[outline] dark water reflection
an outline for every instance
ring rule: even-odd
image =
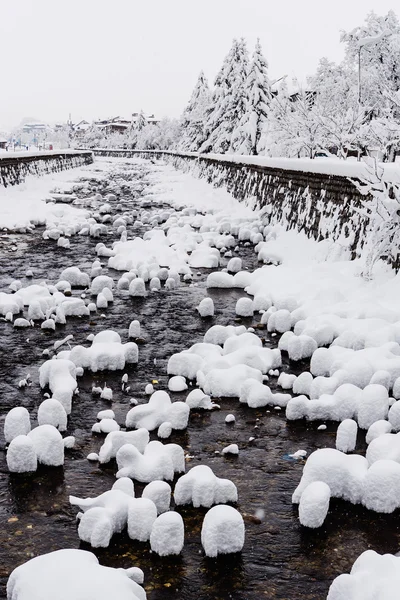
[[[200,531],[205,509],[179,508],[185,523],[185,546],[181,557],[161,558],[150,552],[149,545],[131,541],[126,534],[115,536],[109,548],[94,550],[102,564],[119,567],[140,566],[145,572],[145,584],[149,600],[257,600],[261,599],[318,600],[325,598],[331,580],[341,572],[349,570],[355,558],[368,547],[383,552],[396,552],[400,547],[399,514],[379,515],[340,501],[333,501],[325,525],[316,532],[300,527],[291,495],[301,476],[303,461],[288,460],[288,455],[301,448],[311,452],[320,447],[334,447],[336,426],[330,423],[325,431],[317,431],[318,423],[287,423],[283,414],[271,408],[253,410],[229,399],[220,399],[221,411],[191,414],[188,431],[173,434],[170,441],[181,444],[191,455],[187,468],[206,462],[218,476],[232,478],[239,490],[239,508],[246,522],[246,541],[242,554],[210,559],[204,557],[200,542]],[[86,460],[88,452],[98,451],[104,437],[89,432],[99,410],[110,407],[108,403],[91,396],[91,386],[107,384],[115,390],[113,408],[119,423],[123,424],[131,396],[145,402],[144,387],[150,380],[157,379],[161,389],[167,386],[166,365],[170,355],[200,340],[210,325],[235,323],[235,301],[244,294],[239,290],[209,290],[216,307],[216,317],[203,321],[194,309],[206,294],[205,285],[206,271],[201,268],[195,278],[196,286],[182,285],[178,290],[151,294],[144,301],[132,299],[124,292],[115,292],[115,302],[105,311],[106,319],[97,315],[90,320],[73,318],[55,332],[45,332],[37,326],[29,330],[16,330],[8,323],[0,322],[1,349],[0,374],[2,385],[0,399],[1,429],[7,410],[16,405],[26,406],[34,418],[43,396],[38,384],[38,368],[43,362],[42,350],[52,347],[54,341],[72,333],[75,343],[84,343],[88,334],[111,328],[119,332],[125,342],[130,321],[138,317],[142,326],[143,343],[139,350],[139,366],[127,368],[131,390],[128,395],[120,390],[122,372],[87,374],[79,380],[79,395],[75,397],[67,434],[76,435],[76,448],[67,452],[64,468],[51,469],[42,467],[32,476],[14,476],[7,471],[2,433],[0,439],[0,593],[4,598],[7,578],[12,569],[32,556],[62,548],[89,548],[78,540],[74,509],[69,506],[68,495],[95,496],[110,488],[115,479],[116,461],[101,467]],[[36,280],[56,281],[62,269],[75,264],[88,271],[95,256],[94,248],[98,241],[77,236],[71,239],[71,250],[58,249],[53,242],[43,242],[39,230],[30,236],[14,235],[0,240],[0,289],[5,289],[13,278],[23,278],[27,267],[33,269]],[[137,196],[143,184],[126,188],[124,207],[137,207]],[[216,453],[229,443],[238,443],[240,456],[228,458]],[[256,266],[253,249],[241,246],[241,255],[250,270]],[[19,389],[17,382],[29,372],[33,380],[32,387]],[[276,347],[277,337],[269,337],[264,330],[258,330],[268,346]],[[284,370],[297,373],[307,367],[285,363]],[[120,176],[142,181],[145,170]],[[232,411],[236,417],[235,424],[225,425],[225,416]],[[93,183],[93,188],[105,192],[107,184]],[[102,240],[108,245],[115,239],[111,234]],[[364,451],[365,445],[360,435],[358,451]],[[266,517],[261,520],[256,516],[262,509]],[[138,484],[134,487],[139,496],[143,487]],[[174,399],[182,399],[186,394],[174,394]],[[276,387],[276,379],[271,378],[271,388]]]

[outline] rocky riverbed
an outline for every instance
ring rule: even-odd
[[[310,531],[300,525],[290,497],[301,476],[304,461],[288,457],[300,448],[310,452],[321,447],[334,447],[336,425],[328,423],[325,431],[316,430],[320,422],[287,422],[284,413],[271,407],[251,409],[234,399],[215,399],[221,409],[209,412],[191,411],[188,430],[173,433],[168,441],[180,444],[185,449],[187,468],[206,463],[218,476],[230,478],[237,485],[239,496],[238,507],[246,524],[246,540],[242,553],[214,559],[206,558],[200,545],[200,528],[206,509],[178,508],[185,522],[185,544],[181,557],[162,558],[151,552],[147,544],[132,541],[126,534],[115,535],[108,549],[93,549],[102,564],[117,567],[137,566],[143,569],[148,599],[247,600],[257,599],[318,600],[325,597],[332,579],[350,568],[356,557],[370,546],[380,552],[396,552],[400,544],[398,514],[378,515],[336,499],[322,528]],[[211,269],[193,269],[193,281],[183,282],[179,288],[149,293],[145,299],[131,298],[126,290],[115,290],[113,303],[88,318],[71,317],[53,333],[42,329],[39,324],[20,331],[4,320],[0,324],[1,348],[0,372],[2,384],[0,399],[1,424],[11,407],[23,405],[35,416],[43,395],[38,382],[38,369],[44,360],[42,352],[67,335],[73,334],[73,344],[84,343],[88,335],[107,329],[114,329],[127,342],[127,328],[133,319],[140,320],[142,331],[139,346],[139,364],[114,372],[87,373],[79,379],[79,389],[69,421],[67,435],[75,435],[76,445],[66,456],[64,467],[50,468],[41,467],[33,475],[12,475],[7,470],[4,439],[1,435],[0,462],[0,595],[4,598],[7,578],[14,568],[34,556],[62,548],[91,548],[78,540],[76,512],[68,502],[69,493],[82,497],[95,496],[109,489],[115,480],[116,461],[103,466],[87,461],[87,454],[98,451],[104,436],[90,433],[98,411],[110,407],[110,403],[92,396],[92,387],[106,384],[114,390],[113,409],[119,424],[123,426],[131,397],[146,403],[145,386],[153,380],[155,389],[167,389],[166,365],[170,356],[200,341],[211,324],[243,324],[254,327],[266,347],[276,348],[279,337],[260,327],[260,315],[240,319],[235,314],[235,302],[246,293],[238,289],[206,289],[206,279]],[[98,240],[87,236],[72,236],[69,249],[58,247],[53,240],[43,240],[44,226],[26,234],[3,232],[0,239],[0,288],[3,292],[15,278],[26,284],[43,282],[56,283],[63,268],[74,265],[89,273]],[[107,178],[90,176],[75,193],[81,195],[114,193],[116,182],[121,192],[119,211],[146,210],[150,217],[155,210],[168,207],[168,203],[149,199],[163,168],[144,161],[104,161],[100,163],[100,170],[112,164]],[[239,242],[236,255],[242,258],[245,269],[254,270],[258,265],[253,246]],[[206,295],[214,300],[216,316],[205,320],[199,316],[196,307]],[[307,367],[302,363],[290,363],[285,355],[282,370],[297,374]],[[237,443],[240,449],[239,456],[225,457],[220,451],[230,443]],[[128,238],[144,234],[150,225],[132,226],[127,227]],[[108,268],[106,259],[102,259],[104,273],[117,281],[121,273]],[[118,238],[111,228],[100,240],[108,246]],[[130,389],[128,393],[120,388],[123,371],[128,374]],[[17,384],[29,374],[32,384],[21,389]],[[274,376],[268,381],[272,390],[281,391]],[[225,424],[225,418],[230,412],[236,416],[235,424]],[[174,400],[184,400],[188,392],[170,394]],[[360,436],[357,452],[366,450]],[[84,290],[74,288],[73,295],[79,297]],[[24,276],[29,268],[34,277]],[[136,484],[137,496],[143,486]]]

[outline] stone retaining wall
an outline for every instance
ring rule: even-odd
[[[317,240],[330,239],[342,242],[350,250],[352,258],[359,256],[365,238],[369,217],[360,210],[368,197],[360,193],[353,180],[343,176],[278,168],[248,163],[240,163],[240,156],[231,162],[228,157],[215,158],[202,155],[163,151],[117,150],[95,149],[94,154],[98,156],[117,156],[127,158],[137,157],[165,160],[177,168],[190,172],[217,187],[224,187],[236,198],[257,209],[261,209],[268,214],[272,224],[280,223],[289,229],[296,229]]]
[[[51,173],[82,166],[93,162],[93,153],[90,151],[82,151],[78,151],[55,152],[31,154],[29,153],[21,153],[21,155],[12,154],[0,156],[0,185],[5,187],[22,183],[27,175],[41,175]]]

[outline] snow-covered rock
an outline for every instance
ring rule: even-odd
[[[37,470],[37,457],[34,445],[31,439],[26,435],[18,435],[13,438],[8,448],[6,458],[8,468],[11,473],[22,473],[33,472]]]
[[[240,389],[239,401],[242,403],[246,403],[250,408],[257,408],[269,405],[274,406],[286,407],[291,398],[290,394],[272,393],[268,385],[264,385],[261,381],[251,378],[245,380]]]
[[[309,400],[306,396],[302,395],[289,400],[286,410],[286,415],[287,419],[292,420],[307,418],[309,420],[331,420],[340,421],[357,417],[359,405],[363,390],[352,384],[343,384],[338,387],[333,394],[321,394],[319,398]],[[369,419],[370,410],[362,410],[362,422],[365,426]],[[378,415],[378,412],[371,408],[371,413]]]
[[[299,505],[299,520],[302,525],[311,528],[317,528],[322,525],[328,512],[331,492],[329,487],[326,483],[319,481],[314,481],[305,488],[301,495]]]
[[[388,420],[391,426],[396,432],[400,431],[400,402],[396,402],[390,407],[388,415]]]
[[[131,338],[136,339],[140,337],[141,331],[140,323],[138,320],[134,320],[130,323],[128,333],[129,338]]]
[[[400,464],[393,460],[378,460],[369,467],[364,480],[363,503],[368,509],[381,513],[391,513],[400,507]]]
[[[386,418],[388,414],[389,404],[389,400],[387,388],[378,384],[368,384],[362,391],[358,406],[357,418],[360,428],[367,429],[376,421],[381,420]]]
[[[197,388],[191,391],[186,398],[186,402],[191,410],[198,409],[208,410],[212,410],[214,408],[218,406],[210,401],[210,397],[204,393],[201,389]]]
[[[189,405],[184,402],[178,402],[172,403],[168,393],[162,390],[158,390],[152,394],[148,403],[146,404],[135,406],[127,413],[126,420],[126,428],[145,428],[149,431],[152,431],[160,426],[163,422],[167,422],[171,423],[173,429],[181,430],[187,427],[190,410]]]
[[[246,332],[246,326],[234,326],[230,325],[226,326],[219,325],[215,325],[208,329],[204,336],[204,343],[219,345],[223,345],[228,338],[233,336],[237,336],[242,334]]]
[[[189,388],[188,387],[185,378],[181,376],[177,375],[170,378],[168,384],[168,389],[172,392],[180,392],[184,391]]]
[[[72,361],[65,359],[59,359],[55,360],[49,360],[42,364],[39,370],[39,381],[42,388],[48,385],[52,393],[54,399],[58,400],[62,404],[68,416],[71,412],[72,406],[72,397],[77,387],[76,374],[76,366]]]
[[[365,476],[368,468],[368,462],[365,457],[358,455],[348,455],[334,449],[328,448],[317,450],[310,455],[303,469],[302,479],[293,494],[292,499],[293,503],[299,503],[302,494],[308,485],[316,481],[320,481],[326,483],[329,487],[331,491],[331,496],[335,498],[342,498],[353,503],[360,503],[363,496],[363,488]]]
[[[143,571],[134,567],[126,569],[105,567],[99,564],[97,557],[92,553],[77,549],[63,549],[43,555],[38,556],[17,567],[10,575],[7,585],[7,599],[12,600],[66,600],[81,598],[87,600],[108,600],[113,597],[123,600],[146,600],[146,593],[138,582],[143,583]]]
[[[128,534],[131,539],[145,542],[149,540],[154,522],[157,518],[157,510],[156,506],[152,500],[145,497],[133,499],[130,503],[128,511]]]
[[[109,433],[106,437],[103,444],[100,449],[99,454],[99,459],[100,463],[107,463],[113,458],[115,458],[118,451],[123,446],[127,444],[132,444],[138,449],[140,453],[143,453],[149,441],[149,432],[146,428],[141,428],[134,431],[114,431]]]
[[[380,555],[372,550],[367,550],[360,555],[353,564],[350,574],[341,574],[334,580],[330,587],[327,600],[395,600],[400,583],[400,557],[390,554]]]
[[[211,468],[205,465],[199,465],[194,467],[186,474],[179,478],[176,484],[174,493],[175,503],[178,505],[191,504],[195,507],[203,506],[208,508],[215,504],[233,502],[237,502],[237,490],[233,482],[228,479],[221,479],[214,474]]]
[[[123,445],[117,452],[116,457],[118,467],[117,478],[124,477],[129,477],[138,481],[146,483],[157,480],[172,480],[175,473],[185,472],[185,464],[183,448],[176,444],[168,444],[164,445],[160,442],[156,441],[152,441],[146,447],[142,455],[136,447],[130,444]]]
[[[201,377],[197,377],[198,385],[203,388],[204,392],[211,397],[234,397],[239,398],[242,386],[245,381],[249,379],[255,379],[261,383],[263,379],[261,371],[242,364],[230,368],[218,369],[213,369]]]
[[[92,427],[92,432],[95,433],[104,433],[108,434],[112,432],[119,431],[120,427],[116,421],[112,419],[109,418],[105,418],[100,420],[100,422],[96,422]]]
[[[346,419],[340,423],[337,430],[336,439],[336,449],[340,451],[345,453],[354,451],[356,444],[358,427],[356,421],[350,419]]]
[[[214,303],[212,299],[213,298],[203,298],[197,308],[198,311],[201,317],[210,317],[214,316]]]
[[[313,375],[309,372],[306,371],[302,373],[294,380],[292,390],[294,394],[301,395],[305,395],[310,396],[310,391],[313,380]]]
[[[150,540],[151,550],[161,556],[176,555],[182,551],[184,543],[184,525],[182,517],[176,512],[168,511],[158,516],[154,523],[151,531]]]
[[[243,317],[252,317],[254,313],[253,302],[250,298],[243,297],[245,298],[241,298],[237,301],[235,309],[236,315]]]
[[[129,286],[129,295],[133,297],[145,297],[147,294],[145,286],[145,283],[142,277],[138,277],[138,278],[132,280]]]
[[[75,346],[71,351],[68,358],[78,367],[96,372],[100,370],[120,370],[124,369],[126,364],[133,364],[138,362],[138,347],[134,342],[122,343],[119,334],[111,330],[105,330],[95,335],[91,347],[87,348],[79,345]]]
[[[72,287],[90,287],[90,279],[89,275],[83,272],[77,267],[72,266],[65,269],[61,272],[60,276],[60,280],[68,282]]]
[[[7,413],[4,424],[4,435],[6,443],[10,443],[15,437],[22,435],[24,436],[30,432],[31,428],[30,416],[28,410],[24,407],[19,406],[13,408]]]
[[[35,450],[38,462],[48,466],[59,466],[64,464],[64,443],[61,434],[53,425],[47,424],[43,424],[33,429],[29,432],[28,437],[32,442]]]
[[[295,335],[289,339],[287,349],[290,360],[297,361],[303,360],[311,357],[317,348],[317,342],[311,337],[306,335],[302,335],[296,336]]]
[[[242,262],[241,258],[237,257],[232,257],[229,261],[227,265],[227,271],[234,274],[240,272],[242,268]]]
[[[240,552],[243,548],[245,536],[245,530],[243,518],[239,512],[231,506],[223,505],[219,505],[211,508],[204,517],[201,533],[201,542],[207,557],[215,557],[220,554],[226,554]]]
[[[172,434],[173,428],[171,423],[167,421],[166,421],[162,423],[161,424],[158,429],[157,434],[159,438],[166,439]]]
[[[39,425],[50,424],[57,428],[61,433],[67,429],[67,414],[63,406],[57,399],[53,398],[49,398],[42,401],[38,409],[38,414],[37,416]]]
[[[108,547],[112,536],[123,531],[127,524],[128,512],[134,496],[134,490],[132,482],[126,478],[119,481],[119,486],[115,486],[110,490],[105,492],[94,498],[79,498],[72,496],[69,497],[70,504],[74,506],[78,506],[83,513],[80,519],[78,530],[78,534],[81,540],[91,544],[92,547]]]
[[[234,287],[234,276],[224,272],[213,272],[208,275],[206,284],[208,288],[230,288]]]
[[[381,435],[392,432],[392,426],[390,422],[385,420],[378,420],[371,425],[368,430],[366,436],[366,444],[370,444],[373,440]]]
[[[151,482],[143,489],[142,496],[143,498],[147,498],[153,501],[157,509],[158,516],[159,515],[170,510],[171,492],[171,487],[167,482],[155,480]]]
[[[111,277],[104,275],[99,275],[93,279],[90,288],[90,293],[96,296],[102,292],[104,288],[108,288],[112,291],[114,284],[113,280]]]
[[[239,453],[239,448],[237,444],[230,444],[222,449],[222,454],[227,454],[238,455]]]

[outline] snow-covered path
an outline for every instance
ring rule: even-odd
[[[152,382],[156,390],[168,390],[167,364],[170,357],[201,341],[212,325],[246,325],[268,350],[288,346],[290,334],[280,335],[295,325],[295,335],[306,338],[292,344],[301,361],[290,361],[284,351],[282,367],[263,380],[277,396],[254,409],[234,398],[218,398],[218,385],[205,381],[221,409],[210,411],[191,410],[188,429],[173,432],[167,441],[182,445],[186,456],[186,470],[204,463],[219,477],[228,478],[238,487],[238,509],[245,521],[246,539],[242,553],[214,559],[203,557],[199,532],[206,508],[178,507],[185,523],[185,543],[181,557],[160,559],[143,543],[132,541],[126,533],[116,535],[108,548],[93,549],[102,564],[120,567],[138,566],[145,571],[145,587],[149,600],[191,598],[234,599],[270,598],[315,599],[324,597],[333,578],[350,568],[354,558],[370,546],[380,552],[396,552],[400,544],[395,514],[381,515],[341,500],[331,500],[330,510],[322,529],[301,528],[290,498],[301,478],[304,459],[290,456],[302,448],[309,454],[322,447],[335,448],[336,424],[315,412],[315,421],[286,420],[282,394],[291,393],[292,379],[278,378],[280,371],[297,376],[309,369],[310,349],[330,344],[336,337],[350,352],[371,348],[359,361],[347,358],[334,369],[332,360],[324,368],[323,355],[314,373],[315,399],[325,392],[331,394],[351,377],[360,387],[369,374],[368,384],[377,371],[389,370],[391,391],[397,371],[397,323],[400,319],[397,302],[399,278],[380,264],[374,282],[360,279],[361,263],[341,261],[341,247],[327,243],[316,244],[297,234],[268,229],[262,215],[255,214],[223,192],[165,166],[130,160],[99,160],[92,166],[27,183],[24,189],[12,189],[5,204],[0,198],[0,224],[11,229],[37,227],[27,234],[15,233],[1,235],[1,291],[18,278],[24,287],[44,281],[55,285],[64,269],[73,265],[90,274],[97,255],[103,266],[96,272],[120,282],[123,272],[156,264],[181,272],[181,286],[149,293],[146,298],[131,296],[123,283],[113,291],[114,301],[87,316],[69,317],[53,331],[40,328],[40,319],[33,327],[18,329],[4,319],[0,325],[2,341],[0,423],[12,406],[25,406],[34,421],[45,390],[39,387],[39,367],[54,353],[54,342],[72,334],[70,345],[88,346],[87,336],[113,329],[127,343],[129,323],[140,320],[139,363],[116,371],[87,371],[78,380],[79,394],[75,396],[66,434],[76,436],[75,448],[66,452],[64,467],[41,467],[31,475],[8,474],[3,437],[0,455],[0,518],[0,577],[3,586],[13,568],[33,556],[61,548],[76,548],[80,546],[73,509],[67,496],[94,497],[111,488],[117,469],[115,461],[102,465],[86,460],[88,453],[98,453],[105,434],[90,433],[99,411],[110,408],[110,402],[92,395],[92,388],[112,388],[115,419],[123,427],[131,398],[146,404],[145,386]],[[225,282],[226,287],[206,287],[208,275],[225,268],[232,257],[241,258],[243,269],[233,284],[227,273],[212,276],[207,284]],[[45,204],[41,201],[57,185],[60,192],[72,191],[80,200],[78,205]],[[235,309],[238,299],[249,298],[245,286],[259,304],[253,316],[238,316]],[[201,319],[196,308],[205,297],[213,299],[216,316]],[[97,299],[78,287],[71,296],[88,302]],[[189,391],[169,392],[173,401],[185,401]],[[229,444],[238,444],[239,456],[221,453]],[[365,454],[364,434],[359,432],[356,453]],[[168,232],[168,243],[150,230]],[[135,236],[142,237],[132,251],[129,241]],[[144,484],[135,483],[135,495],[140,496]],[[282,264],[259,268],[264,262]],[[67,248],[55,240],[68,240]],[[118,197],[107,202],[107,193]],[[236,421],[224,422],[233,413]],[[124,372],[129,382],[120,382]],[[24,379],[30,385],[18,387]]]

